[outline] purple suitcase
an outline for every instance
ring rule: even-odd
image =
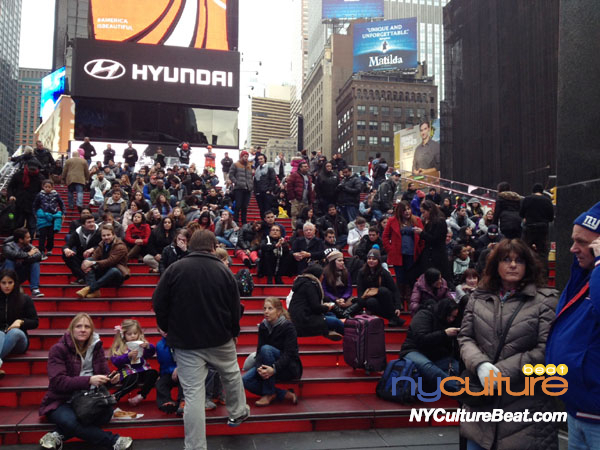
[[[368,315],[356,315],[355,317],[347,319],[344,326],[343,351],[344,359],[347,364],[355,369],[358,368],[364,368],[368,374],[371,371],[383,371],[386,367],[386,353],[385,344],[384,321],[379,317]]]

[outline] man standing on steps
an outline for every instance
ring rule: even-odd
[[[229,157],[228,152],[225,152],[224,157],[221,161],[223,175],[223,179],[225,182],[229,180],[229,172],[233,163],[233,159]]]
[[[218,243],[213,233],[207,230],[198,230],[192,235],[188,247],[191,253],[168,267],[161,277],[153,296],[153,303],[158,326],[167,333],[166,339],[169,347],[173,349],[178,368],[178,374],[186,402],[184,410],[185,450],[207,450],[205,423],[205,381],[208,363],[219,372],[226,394],[226,405],[229,417],[228,426],[238,426],[250,416],[237,359],[236,344],[240,329],[240,303],[237,283],[230,270],[214,254]]]
[[[128,147],[124,150],[123,155],[124,162],[130,167],[134,170],[135,170],[135,165],[138,160],[138,153],[136,149],[132,147],[132,141],[128,141],[127,143]]]
[[[95,148],[91,143],[89,137],[84,137],[84,141],[80,147],[84,150],[84,156],[83,156],[89,166],[91,163],[93,157],[97,155]]]
[[[294,225],[298,216],[299,216],[304,208],[312,204],[314,200],[314,195],[312,187],[312,179],[308,173],[309,171],[309,165],[305,162],[301,162],[298,167],[297,171],[289,175],[287,185],[287,189],[288,199],[291,203],[292,223]]]
[[[83,208],[83,189],[90,176],[88,166],[85,160],[79,156],[78,152],[74,151],[71,158],[66,161],[61,175],[63,183],[67,184],[68,188],[68,205],[69,209],[74,209],[74,203],[73,192],[77,193],[76,203],[78,208]]]

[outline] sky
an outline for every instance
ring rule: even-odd
[[[291,13],[292,0],[240,0],[239,13],[239,48],[242,55],[241,70],[239,127],[240,131],[240,144],[243,145],[247,133],[249,113],[249,95],[263,94],[265,86],[272,84],[288,84],[292,81],[291,70],[291,62],[292,46],[299,36],[294,36]],[[21,40],[20,47],[20,67],[51,69],[52,59],[54,8],[55,0],[22,0]]]

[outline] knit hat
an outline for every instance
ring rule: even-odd
[[[421,190],[417,190],[416,193],[419,198],[423,198],[427,195]]]
[[[343,255],[339,250],[333,249],[327,249],[327,250],[331,250],[328,254],[326,250],[326,257],[326,258],[328,262],[335,261],[333,260],[342,259],[343,261]]]
[[[241,151],[240,154],[240,160],[244,155],[248,156],[249,154],[248,152],[244,150],[245,151]]]
[[[578,217],[575,220],[573,224],[575,225],[579,225],[595,233],[600,234],[600,202],[598,202],[589,210],[583,213]]]
[[[381,254],[379,250],[374,248],[373,248],[368,252],[367,257],[368,258],[374,258],[381,262]]]

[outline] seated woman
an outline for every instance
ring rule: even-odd
[[[150,209],[145,215],[146,219],[146,223],[150,226],[151,229],[153,229],[161,222],[162,218],[161,214],[159,210],[155,208]]]
[[[126,230],[125,241],[129,249],[128,258],[130,259],[137,258],[138,255],[147,253],[146,249],[148,244],[151,233],[150,226],[145,221],[145,217],[141,211],[139,211],[133,215],[133,221]]]
[[[182,208],[178,206],[175,206],[172,210],[170,217],[172,218],[173,222],[173,226],[176,230],[177,229],[185,227],[186,223],[185,213],[184,215],[182,209]]]
[[[410,301],[410,312],[413,317],[419,309],[427,308],[433,305],[443,298],[449,297],[450,291],[446,281],[442,276],[440,271],[435,268],[429,268],[419,277],[414,285]]]
[[[278,224],[272,225],[268,235],[261,241],[260,252],[260,257],[258,267],[258,277],[267,276],[267,284],[272,284],[274,276],[276,284],[284,284],[281,277],[290,274],[293,263],[289,245],[282,236],[282,226]]]
[[[427,393],[435,390],[437,386],[437,377],[444,378],[451,376],[457,376],[459,372],[459,365],[456,338],[460,330],[459,313],[459,305],[450,298],[441,299],[432,309],[420,309],[410,323],[406,339],[402,345],[399,356],[413,362],[421,375],[425,380]],[[448,390],[458,390],[457,381],[452,381],[445,384]]]
[[[172,243],[163,249],[159,263],[159,271],[161,275],[171,264],[188,255],[187,243],[188,244],[190,234],[187,229],[183,228],[177,230]]]
[[[372,314],[388,319],[390,326],[401,326],[404,322],[400,317],[401,310],[397,286],[394,280],[389,272],[383,268],[381,261],[381,255],[378,249],[372,248],[367,255],[367,261],[363,267],[359,272],[357,283],[357,290],[358,298],[356,302],[358,308],[354,307],[351,312],[354,314],[356,309],[360,310],[365,308]],[[378,292],[373,292],[375,288]]]
[[[335,305],[333,302],[323,303],[324,295],[321,283],[323,279],[323,270],[321,266],[317,264],[312,264],[307,267],[300,276],[295,279],[292,289],[293,293],[288,309],[299,336],[317,336],[322,335],[332,340],[341,340],[344,332],[344,325],[342,321],[336,317],[331,311]]]
[[[82,425],[68,401],[75,392],[88,389],[92,386],[99,386],[117,382],[118,374],[111,379],[107,376],[110,372],[103,347],[90,316],[85,313],[79,313],[72,320],[67,331],[57,344],[53,345],[48,354],[48,365],[49,387],[42,401],[39,412],[40,416],[46,416],[49,422],[56,425],[56,430],[45,434],[40,441],[40,446],[45,449],[61,449],[64,441],[75,437],[101,448],[108,448],[122,450],[131,448],[133,440],[129,437],[122,437],[100,428],[110,422],[113,411],[108,411],[105,418],[100,418],[95,425]]]
[[[238,233],[238,240],[236,246],[235,256],[241,259],[244,264],[249,268],[256,267],[258,258],[259,260],[258,252],[263,235],[262,230],[262,221],[257,221],[255,222],[251,222],[244,224]]]
[[[345,318],[349,317],[347,313],[349,307],[353,304],[352,289],[352,282],[350,274],[345,266],[343,255],[339,250],[333,250],[326,256],[327,264],[324,269],[322,285],[326,301],[333,302],[338,306],[332,310],[339,318]]]
[[[214,232],[218,242],[230,248],[236,247],[232,240],[233,234],[237,232],[239,228],[229,211],[224,210],[221,212],[220,219],[216,223]]]
[[[368,229],[365,218],[358,216],[354,222],[356,227],[349,231],[347,242],[348,246],[348,254],[353,257],[354,254],[354,249],[358,244],[362,238],[368,234]]]
[[[473,292],[477,287],[480,279],[479,273],[473,268],[469,268],[462,274],[461,283],[456,286],[456,298],[459,302],[464,296],[469,294]]]
[[[297,405],[297,397],[293,390],[283,390],[276,387],[276,382],[298,379],[302,376],[302,364],[299,356],[296,330],[287,313],[283,308],[281,301],[274,297],[266,297],[264,304],[264,319],[259,326],[255,365],[243,377],[244,388],[253,393],[262,397],[255,402],[255,406],[267,406],[275,399],[281,401],[288,400]]]
[[[214,224],[209,211],[207,210],[201,213],[198,219],[197,223],[199,224],[200,228],[201,229],[205,229],[214,232],[215,230],[215,224]]]
[[[29,345],[29,341],[27,331],[38,327],[39,322],[34,303],[31,298],[21,292],[19,280],[17,274],[14,270],[5,269],[0,272],[0,309],[4,314],[0,313],[0,367],[2,366],[3,360],[8,354],[21,354],[25,352]],[[5,372],[0,369],[0,378],[4,377]]]
[[[155,201],[154,208],[158,209],[161,215],[161,217],[165,217],[169,215],[170,214],[172,209],[169,200],[164,194],[161,194],[157,196]]]
[[[169,216],[163,218],[162,222],[151,232],[146,249],[147,253],[143,258],[143,262],[150,267],[150,273],[159,273],[159,264],[162,257],[162,253],[165,248],[173,242],[175,235],[175,230],[172,218]]]

